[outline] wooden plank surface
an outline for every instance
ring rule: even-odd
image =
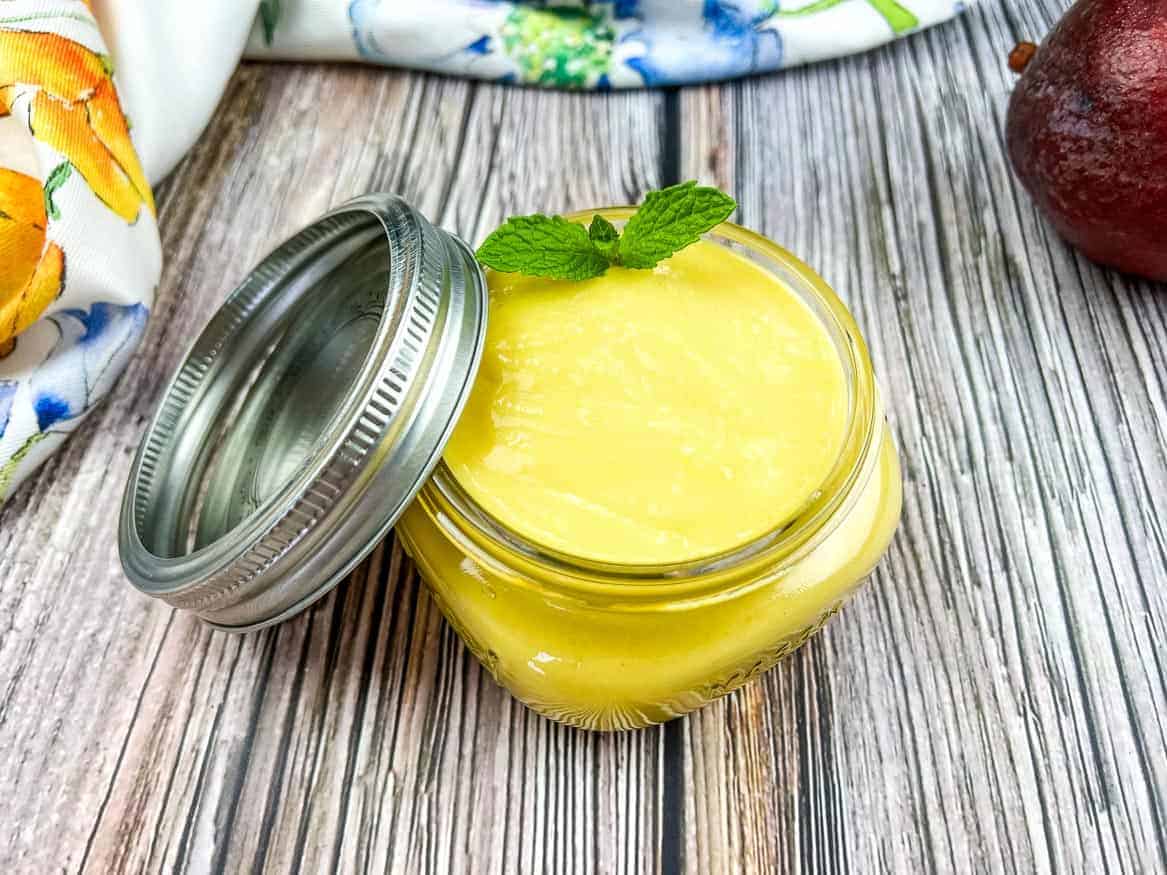
[[[1011,82],[1003,57],[1016,38],[1041,36],[1065,0],[985,0],[956,22],[870,54],[760,79],[664,94],[560,95],[402,73],[322,65],[246,66],[237,74],[209,131],[158,196],[167,265],[146,342],[110,401],[0,513],[0,872],[408,871],[547,872],[758,871],[1147,872],[1167,870],[1167,691],[1163,656],[1167,606],[1167,533],[1157,504],[1167,489],[1167,289],[1118,277],[1074,256],[1041,221],[1009,173],[1000,132]],[[635,200],[645,188],[695,175],[728,187],[742,203],[741,218],[805,257],[850,303],[869,340],[905,466],[905,521],[873,582],[816,640],[762,679],[698,714],[649,731],[603,736],[567,730],[533,716],[493,685],[441,620],[400,550],[389,540],[335,593],[298,619],[251,637],[219,635],[134,593],[119,574],[114,541],[116,511],[131,455],[163,382],[191,338],[246,267],[282,237],[344,197],[374,189],[399,191],[444,225],[476,241],[505,214]]]
[[[691,833],[688,851],[711,869],[724,846],[773,870],[866,871],[897,865],[910,871],[1163,871],[1167,761],[1164,757],[1164,527],[1157,503],[1166,488],[1164,394],[1166,289],[1122,280],[1076,257],[1045,228],[1009,174],[1001,132],[1012,79],[1003,62],[1009,46],[1044,29],[983,7],[954,26],[846,63],[683,96],[683,172],[715,179],[742,200],[744,220],[806,257],[848,301],[867,334],[905,466],[905,511],[900,533],[874,581],[816,644],[727,706],[694,716],[686,724],[686,772],[707,776],[711,761],[725,770],[715,787],[733,795],[695,794],[685,801],[702,828]],[[758,788],[772,788],[768,806],[753,801]]]

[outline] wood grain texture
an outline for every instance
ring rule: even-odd
[[[957,21],[874,53],[755,80],[664,94],[562,95],[333,65],[245,65],[210,128],[158,197],[167,268],[144,346],[109,401],[0,512],[0,872],[877,872],[1150,872],[1167,870],[1167,658],[1167,530],[1157,505],[1167,488],[1167,290],[1102,271],[1076,256],[1044,225],[1010,175],[1000,134],[1011,79],[1003,59],[1015,39],[1039,37],[1060,14],[1065,0],[985,0]],[[242,638],[215,633],[134,593],[119,573],[114,542],[116,512],[131,455],[168,372],[240,274],[279,239],[343,198],[372,189],[399,191],[441,224],[477,240],[505,214],[635,200],[645,188],[696,175],[735,191],[743,220],[799,253],[839,290],[866,331],[905,465],[905,518],[892,550],[870,585],[819,637],[756,684],[667,727],[607,737],[563,729],[530,714],[493,684],[442,621],[399,548],[387,541],[333,595],[282,627]]]
[[[1009,173],[1001,134],[1011,81],[1004,58],[1017,39],[1042,33],[1059,9],[1019,3],[1030,15],[982,4],[956,23],[868,56],[738,85],[706,88],[682,95],[682,173],[712,179],[736,192],[744,220],[805,257],[848,300],[869,341],[905,466],[905,512],[895,545],[870,586],[814,644],[744,694],[685,722],[685,771],[712,791],[686,796],[686,815],[696,821],[687,849],[698,868],[714,870],[727,851],[771,871],[809,871],[1163,872],[1166,778],[1163,637],[1167,606],[1164,524],[1157,505],[1167,486],[1165,291],[1100,270],[1072,253],[1042,222]]]
[[[272,245],[334,203],[368,190],[399,191],[430,216],[474,239],[510,212],[633,199],[659,182],[662,96],[566,96],[352,67],[248,66],[235,77],[211,128],[159,195],[167,267],[147,338],[113,398],[0,515],[0,872],[480,871],[633,872],[654,869],[659,843],[661,730],[610,737],[574,733],[534,716],[495,686],[442,621],[397,547],[386,543],[331,598],[279,628],[244,637],[217,634],[132,592],[117,569],[114,525],[131,454],[164,383],[189,341],[244,271]]]

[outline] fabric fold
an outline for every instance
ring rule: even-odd
[[[248,58],[354,60],[485,79],[561,88],[601,89],[681,85],[762,73],[869,49],[952,17],[964,7],[960,0],[622,0],[511,2],[504,0],[429,0],[420,3],[397,0],[265,0],[247,47]]]
[[[87,3],[80,0],[9,0],[0,7],[0,500],[35,469],[106,395],[142,336],[161,268],[161,252],[152,194],[131,140],[131,131],[114,86],[115,66]]]
[[[135,127],[135,141],[147,176],[155,185],[169,173],[204,131],[242,55],[260,0],[201,0],[196,5],[182,0],[94,0],[94,9],[119,70],[133,72],[119,78],[120,96]]]

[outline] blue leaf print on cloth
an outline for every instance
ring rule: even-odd
[[[498,79],[516,72],[512,63],[499,49],[498,44],[503,25],[514,4],[492,0],[431,0],[425,3],[403,3],[398,0],[349,0],[347,7],[347,16],[353,44],[359,58],[379,63],[489,79]]]
[[[613,0],[612,7],[614,17],[619,18],[630,18],[639,16],[640,12],[640,4],[641,0]]]
[[[69,403],[64,399],[49,393],[44,393],[36,398],[34,404],[38,426],[41,431],[46,431],[55,424],[70,418],[74,415],[71,411]]]
[[[643,56],[628,59],[626,63],[640,74],[646,85],[652,86],[724,79],[777,68],[782,65],[783,49],[780,35],[774,30],[763,28],[778,8],[773,0],[705,0],[698,19],[686,27],[646,26],[627,35],[626,39],[640,41],[647,48]]]
[[[19,384],[14,381],[0,381],[0,438],[4,435],[9,421],[12,408]]]
[[[149,310],[143,303],[128,305],[99,302],[86,309],[64,309],[45,316],[22,336],[14,354],[0,363],[0,373],[17,379],[0,379],[0,502],[6,498],[10,488],[45,458],[107,393],[124,368],[143,334]]]
[[[145,306],[138,304],[128,306],[99,302],[87,310],[62,310],[48,317],[59,330],[58,340],[45,360],[29,380],[39,428],[43,431],[61,422],[72,419],[87,411],[106,391],[123,368],[144,329],[148,312]]]
[[[359,53],[363,57],[376,60],[383,60],[388,56],[377,43],[376,32],[374,28],[374,13],[379,4],[379,0],[351,0],[348,9],[348,15],[352,30],[353,39]]]

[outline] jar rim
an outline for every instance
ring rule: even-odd
[[[518,554],[524,565],[547,588],[579,595],[618,595],[622,598],[674,596],[739,588],[751,569],[763,567],[777,571],[798,560],[828,536],[843,517],[875,466],[882,414],[880,398],[866,343],[850,311],[830,286],[809,265],[767,237],[734,223],[724,222],[703,238],[740,252],[774,273],[767,261],[785,270],[783,278],[799,296],[818,305],[816,311],[841,358],[847,378],[850,407],[842,448],[825,479],[793,516],[749,541],[718,553],[672,563],[618,563],[596,560],[556,550],[519,533],[485,509],[460,484],[443,459],[418,498],[438,504],[442,516],[456,525],[463,538],[497,559]],[[568,221],[585,221],[598,214],[617,223],[630,217],[636,207],[609,206],[566,214]]]

